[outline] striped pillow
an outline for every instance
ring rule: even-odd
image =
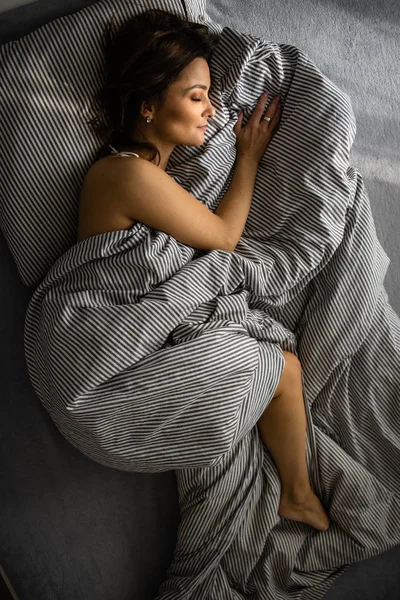
[[[18,269],[21,280],[27,286],[38,285],[54,262],[69,248],[76,243],[79,197],[83,180],[102,143],[100,136],[86,122],[92,117],[91,104],[95,93],[103,82],[104,72],[101,38],[106,23],[113,13],[121,23],[132,16],[149,8],[161,8],[188,18],[194,21],[204,20],[205,0],[142,0],[139,6],[134,0],[102,0],[97,3],[46,24],[17,41],[9,42],[0,47],[0,75],[2,91],[0,95],[0,134],[1,160],[0,191],[0,226]]]

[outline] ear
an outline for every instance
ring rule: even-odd
[[[155,115],[155,105],[150,103],[146,101],[143,101],[140,108],[140,113],[143,118],[147,118],[149,116],[153,119]]]

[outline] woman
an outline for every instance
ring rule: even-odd
[[[206,26],[186,21],[176,15],[160,10],[149,10],[127,21],[118,32],[114,43],[108,35],[106,47],[108,82],[99,95],[101,103],[110,120],[111,127],[102,129],[108,133],[108,141],[100,151],[83,184],[80,202],[78,241],[109,231],[131,228],[138,220],[155,229],[163,231],[185,244],[201,250],[221,249],[233,252],[244,228],[250,207],[259,162],[278,127],[281,111],[279,97],[273,99],[264,116],[267,94],[263,94],[246,126],[242,127],[242,112],[234,126],[237,152],[235,169],[230,188],[214,213],[182,188],[165,172],[171,152],[177,144],[196,146],[204,143],[205,125],[216,114],[208,96],[211,83],[208,62],[218,40],[209,33]],[[283,352],[285,363],[281,378],[271,401],[258,422],[259,431],[274,460],[280,475],[282,488],[278,514],[282,517],[307,523],[320,530],[329,528],[329,519],[310,485],[306,461],[306,420],[302,390],[301,366],[296,356],[289,352]],[[101,127],[101,118],[93,121]]]

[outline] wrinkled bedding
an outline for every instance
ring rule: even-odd
[[[201,147],[176,146],[166,169],[170,176],[214,212],[229,187],[236,159],[234,124],[241,108],[246,124],[262,91],[282,95],[282,122],[260,163],[251,208],[243,234],[234,252],[196,250],[140,222],[128,230],[104,233],[81,241],[60,257],[37,288],[28,307],[25,324],[25,353],[32,385],[63,436],[86,456],[113,469],[144,472],[176,471],[181,517],[174,558],[156,599],[320,599],[348,564],[379,554],[400,542],[400,410],[399,406],[400,322],[389,303],[383,284],[389,260],[378,240],[362,176],[348,161],[357,128],[349,97],[322,73],[301,50],[293,46],[278,44],[214,24],[212,30],[220,39],[210,65],[212,85],[209,95],[216,109]],[[301,362],[307,419],[307,456],[312,484],[332,520],[326,533],[277,516],[281,485],[274,463],[255,426],[274,394],[284,367],[283,349],[296,353]]]

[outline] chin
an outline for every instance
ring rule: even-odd
[[[196,145],[201,145],[205,143],[205,132],[203,132],[203,135],[200,139]]]
[[[205,138],[204,133],[203,131],[203,135],[197,135],[192,137],[190,141],[182,141],[177,143],[179,143],[183,145],[190,146],[200,146],[204,144],[205,142]]]

